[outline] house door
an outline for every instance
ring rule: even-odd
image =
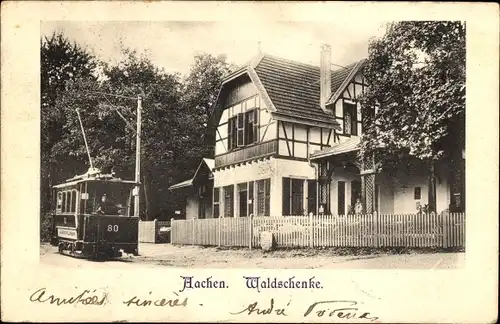
[[[356,200],[359,199],[361,202],[361,182],[357,180],[355,180],[351,182],[351,198],[350,207],[352,210],[353,213],[355,209]]]
[[[201,219],[205,218],[206,207],[206,203],[203,198],[204,197],[200,197],[199,202],[198,214],[198,218]]]
[[[338,181],[338,191],[337,189],[338,195],[338,212],[337,210],[338,215],[344,215],[345,213],[345,181]]]

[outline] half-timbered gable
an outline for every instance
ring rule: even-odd
[[[277,136],[278,140],[278,156],[284,158],[290,158],[298,160],[308,160],[309,154],[331,146],[335,143],[335,130],[331,128],[321,127],[317,127],[283,121],[278,121],[278,132]]]
[[[361,106],[359,100],[367,87],[367,83],[362,73],[362,68],[364,61],[360,61],[345,68],[351,72],[339,87],[331,96],[327,104],[328,108],[334,113],[336,121],[340,124],[340,130],[336,133],[341,141],[352,136],[361,136],[363,129],[363,122]]]

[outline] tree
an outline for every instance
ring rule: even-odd
[[[196,154],[199,156],[198,161],[203,157],[211,157],[213,154],[213,148],[207,143],[213,139],[209,135],[210,130],[207,126],[208,119],[212,111],[224,77],[236,68],[234,64],[228,63],[224,55],[215,56],[206,53],[202,53],[194,56],[194,62],[187,77],[184,81],[183,94],[183,103],[190,112],[193,117],[193,126],[195,130],[193,134],[196,138],[198,145],[196,146],[200,150]],[[204,142],[204,136],[209,136]]]
[[[223,77],[227,71],[227,65],[223,57],[215,58],[206,54],[198,56],[190,73],[183,84],[179,75],[168,73],[156,67],[147,56],[140,56],[134,50],[123,49],[121,60],[115,64],[105,64],[90,56],[88,61],[82,58],[75,61],[87,63],[69,68],[70,77],[54,77],[58,82],[52,93],[50,104],[46,105],[50,114],[42,118],[42,123],[48,123],[52,117],[57,123],[57,136],[46,127],[42,127],[42,137],[47,137],[50,144],[44,150],[48,161],[52,161],[55,167],[53,172],[47,172],[46,177],[56,183],[76,174],[84,173],[90,166],[76,110],[80,111],[83,126],[94,166],[108,173],[112,168],[121,170],[122,178],[133,179],[135,168],[135,118],[136,101],[118,96],[135,98],[139,95],[143,96],[141,150],[141,204],[142,218],[170,217],[180,199],[177,192],[168,192],[168,186],[192,176],[201,158],[205,156],[206,149],[202,140],[205,132],[207,118]],[[69,47],[69,42],[62,36],[57,41],[65,46],[60,51],[68,53],[82,49],[75,44]],[[51,69],[42,69],[42,73],[53,74],[62,69],[55,67]],[[57,51],[49,51],[47,62],[56,59],[50,56],[59,55]],[[67,60],[61,60],[60,66],[68,66]],[[123,115],[127,122],[120,117],[117,110]]]
[[[54,181],[58,181],[63,175],[55,171],[61,169],[60,162],[72,162],[68,160],[56,160],[52,154],[52,149],[63,137],[67,114],[55,105],[58,99],[66,89],[67,82],[79,78],[89,80],[89,82],[96,82],[97,76],[95,72],[98,62],[89,50],[71,42],[62,33],[54,33],[49,37],[43,37],[40,44],[41,56],[41,68],[40,72],[41,82],[41,105],[40,109],[41,123],[41,213],[47,212],[50,201],[50,187]]]
[[[122,58],[117,64],[103,66],[103,81],[99,86],[99,92],[110,94],[110,96],[100,94],[92,95],[86,94],[82,102],[77,102],[83,93],[89,93],[83,89],[75,89],[72,95],[73,107],[82,107],[82,113],[86,114],[84,122],[88,131],[89,145],[97,167],[103,170],[119,167],[124,178],[133,178],[135,169],[135,136],[136,118],[135,113],[137,102],[134,100],[115,96],[134,97],[143,96],[141,144],[141,214],[143,219],[150,219],[163,213],[168,213],[172,202],[167,192],[168,184],[185,174],[182,155],[183,150],[190,147],[188,122],[190,118],[185,112],[180,104],[181,86],[178,75],[167,73],[153,65],[148,57],[138,55],[135,51],[124,49]],[[116,110],[121,113],[128,123],[120,117]],[[73,123],[72,128],[76,129],[77,125]]]
[[[389,163],[394,156],[406,154],[428,162],[430,168],[429,187],[435,189],[434,176],[434,162],[456,155],[465,145],[465,25],[460,22],[442,21],[409,21],[389,24],[386,33],[382,38],[372,41],[369,46],[369,56],[363,72],[370,85],[362,100],[364,116],[368,118],[362,142],[361,155],[364,156],[376,153],[377,159]],[[435,212],[435,190],[429,190],[429,208]],[[369,110],[374,107],[379,107],[377,112],[374,116]]]

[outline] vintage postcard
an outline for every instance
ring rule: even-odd
[[[472,3],[244,2],[7,1],[2,3],[1,220],[1,320],[16,322],[214,322],[473,323],[496,322],[498,275],[498,71],[499,43],[498,6]]]

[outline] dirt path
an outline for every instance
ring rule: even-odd
[[[243,268],[292,269],[451,269],[465,267],[465,253],[420,253],[394,254],[374,252],[363,252],[359,255],[338,255],[350,251],[327,249],[299,249],[274,251],[270,253],[264,253],[260,250],[236,249],[221,249],[214,247],[182,246],[174,246],[170,244],[141,244],[139,250],[140,256],[126,256],[114,261],[99,262],[76,259],[65,256],[59,255],[56,248],[46,244],[41,244],[41,262],[48,265],[71,267],[102,267],[109,268],[138,267],[176,267],[199,268]]]

